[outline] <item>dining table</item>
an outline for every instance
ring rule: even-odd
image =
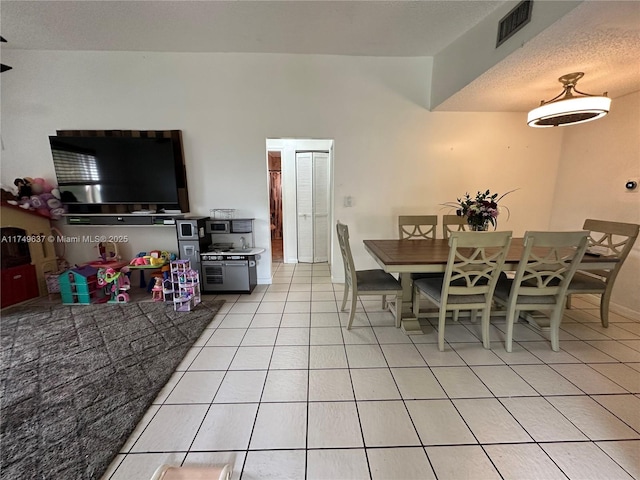
[[[406,334],[422,334],[420,323],[411,310],[412,288],[411,273],[445,273],[450,250],[447,239],[381,239],[379,240],[363,240],[365,248],[386,273],[399,274],[403,292],[403,298],[401,304],[396,306],[401,319],[401,327]],[[598,254],[586,253],[578,267],[581,270],[601,270],[613,268],[619,259]],[[503,271],[515,271],[522,255],[524,248],[524,239],[513,237],[506,256]]]

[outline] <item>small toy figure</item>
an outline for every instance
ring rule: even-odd
[[[164,301],[163,285],[163,281],[161,277],[156,277],[155,280],[155,284],[153,288],[152,289],[152,300],[155,301]]]

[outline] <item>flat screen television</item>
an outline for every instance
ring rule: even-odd
[[[63,203],[67,206],[70,213],[101,213],[103,205],[125,205],[128,209],[143,208],[188,211],[187,182],[182,156],[182,148],[175,139],[154,137],[90,136],[50,136],[49,138],[57,181]]]

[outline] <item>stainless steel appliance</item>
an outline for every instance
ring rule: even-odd
[[[221,234],[230,233],[230,220],[208,220],[206,223],[206,234]]]
[[[189,260],[191,264],[191,268],[199,272],[202,279],[201,260],[201,254],[206,251],[210,241],[210,237],[205,233],[207,217],[202,216],[200,217],[189,217],[182,219],[177,219],[176,224],[178,244],[178,255],[180,259]]]
[[[251,293],[255,287],[257,281],[257,277],[255,256],[249,255],[235,255],[221,254],[218,252],[208,252],[202,255],[201,266],[201,284],[204,292],[222,292]]]

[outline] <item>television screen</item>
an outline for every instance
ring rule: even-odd
[[[93,204],[153,204],[168,208],[178,208],[179,200],[179,189],[186,189],[186,180],[181,159],[175,158],[173,140],[168,138],[102,137],[81,137],[51,136],[49,138],[57,180],[63,203],[72,205]]]

